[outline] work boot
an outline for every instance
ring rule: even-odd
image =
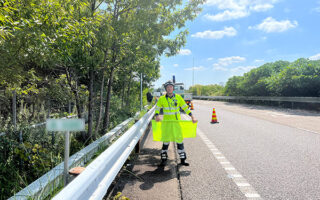
[[[168,158],[167,152],[164,152],[160,154],[161,158],[161,164],[159,165],[165,165],[166,162]]]
[[[179,152],[179,155],[181,162],[180,164],[185,166],[189,166],[189,163],[186,163],[185,161],[187,157],[186,158],[186,153],[185,152],[181,152],[180,154]]]

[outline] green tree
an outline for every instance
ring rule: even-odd
[[[240,87],[241,80],[242,82],[244,78],[243,76],[234,76],[230,78],[229,78],[227,82],[225,87],[224,94],[227,96],[243,96],[243,93],[241,88]]]

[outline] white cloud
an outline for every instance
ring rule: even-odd
[[[266,37],[262,37],[257,39],[251,40],[247,40],[245,39],[242,41],[243,45],[256,45],[256,44],[264,41],[268,38]]]
[[[160,70],[165,68],[164,67],[164,66],[161,65],[160,68]]]
[[[179,66],[179,64],[175,64],[172,66],[177,67]]]
[[[291,9],[287,8],[285,8],[284,11],[286,13],[290,13],[291,11]]]
[[[317,5],[318,3],[317,7],[313,8],[312,11],[320,12],[320,1],[317,1]]]
[[[319,12],[320,12],[320,7],[317,7],[313,9],[314,11]]]
[[[220,67],[225,66],[232,65],[230,64],[242,62],[246,60],[246,58],[238,56],[233,56],[229,57],[219,58],[218,63],[213,64],[214,69],[220,69]]]
[[[214,65],[213,70],[218,71],[228,71],[228,68],[223,67],[219,66],[215,66]]]
[[[190,49],[180,49],[178,53],[180,55],[190,55],[192,53]]]
[[[237,75],[240,76],[247,72],[248,72],[253,69],[258,67],[256,66],[240,66],[238,67],[237,67],[230,69],[230,71],[233,75]]]
[[[210,20],[217,21],[224,21],[234,19],[242,18],[248,16],[253,12],[264,12],[274,7],[274,4],[279,0],[207,0],[205,5],[208,6],[213,6],[217,8],[219,10],[223,10],[220,13],[213,15],[208,14],[204,17]]]
[[[228,36],[231,37],[237,35],[237,31],[232,27],[224,27],[224,30],[213,31],[209,30],[202,32],[198,32],[194,34],[191,35],[191,37],[201,38],[210,39],[220,39],[224,37],[224,36]]]
[[[210,61],[214,59],[211,57],[206,59],[208,60],[206,61]]]
[[[311,60],[320,60],[320,53],[315,55],[314,55],[308,58]]]
[[[253,27],[250,26],[249,29],[254,29],[261,30],[267,33],[276,32],[283,32],[291,28],[294,28],[298,26],[298,22],[296,21],[285,20],[281,21],[277,21],[271,17],[267,17],[269,18],[264,19],[262,23],[257,25]]]
[[[262,59],[257,59],[253,62],[264,62],[264,60]]]
[[[241,10],[226,10],[223,12],[219,13],[215,15],[206,14],[204,17],[212,21],[224,21],[234,19],[236,19],[248,16],[249,14],[248,12]]]
[[[198,71],[202,71],[206,69],[205,67],[201,66],[197,67],[186,68],[183,70],[189,71],[193,71],[191,70]]]
[[[215,6],[219,9],[221,10],[226,9],[231,9],[236,10],[245,9],[246,6],[249,2],[241,0],[207,0],[206,3],[206,5],[211,6]]]
[[[263,12],[273,8],[274,6],[271,4],[256,4],[258,5],[250,6],[249,8],[250,10],[258,12]]]

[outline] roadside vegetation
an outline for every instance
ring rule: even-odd
[[[229,78],[225,86],[219,85],[206,85],[208,86],[196,85],[189,88],[189,92],[196,96],[273,96],[296,97],[320,97],[320,60],[312,60],[301,58],[293,62],[281,61],[267,63],[246,73],[242,76],[234,76]]]

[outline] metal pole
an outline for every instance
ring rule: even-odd
[[[140,83],[140,112],[142,109],[142,74],[141,72]]]
[[[193,58],[193,68],[192,66],[193,72],[192,85],[193,87],[194,85],[194,56]]]
[[[193,91],[192,89],[192,94],[194,94],[193,90],[194,92],[194,56],[193,58],[193,67],[192,68],[193,72],[192,83]]]
[[[69,147],[70,149],[69,143],[70,145],[69,140],[69,131],[66,131],[65,134],[65,144],[64,159],[64,185],[65,187],[68,183],[68,169],[69,171],[68,167],[69,153]]]

